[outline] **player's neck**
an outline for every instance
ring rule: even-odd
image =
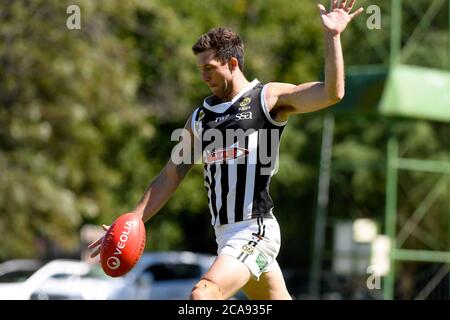
[[[250,83],[245,77],[242,73],[236,75],[233,79],[230,84],[229,90],[221,100],[225,102],[226,101],[230,101],[237,95]]]

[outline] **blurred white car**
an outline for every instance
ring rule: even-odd
[[[90,269],[88,264],[84,262],[75,260],[68,260],[60,259],[51,261],[35,271],[30,275],[25,275],[22,281],[8,282],[4,282],[0,283],[0,300],[26,300],[31,298],[32,293],[39,289],[42,285],[56,281],[61,286],[70,286],[72,281],[87,273]],[[14,271],[18,276],[18,270]],[[3,277],[7,277],[5,273]]]
[[[43,285],[33,293],[32,299],[75,299],[98,300],[108,299],[133,300],[146,300],[153,299],[158,300],[181,299],[188,299],[193,286],[209,268],[214,260],[215,256],[188,252],[154,252],[150,253],[144,253],[140,260],[131,271],[122,277],[112,278],[106,275],[98,264],[91,267],[90,271],[75,281],[71,281],[71,286],[62,286],[53,280]]]
[[[83,274],[61,275],[50,278],[32,292],[30,299],[33,300],[103,300],[107,298],[111,291],[114,291],[116,287],[120,286],[122,281],[115,279],[111,279],[111,281],[104,281],[107,277],[99,267],[86,264],[88,268]]]
[[[23,282],[42,266],[43,264],[41,261],[32,259],[14,259],[16,260],[11,260],[4,262],[0,264],[0,284],[5,283],[12,283]]]
[[[150,288],[145,299],[160,300],[168,300],[175,299],[179,300],[188,299],[194,285],[199,281],[201,277],[210,267],[214,261],[215,256],[190,252],[155,252],[151,253],[145,253],[137,264],[125,277],[129,283],[146,283],[150,282]],[[112,297],[116,299],[127,299],[132,297],[132,286],[127,286],[122,290],[119,291]]]

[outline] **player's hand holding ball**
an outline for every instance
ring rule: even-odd
[[[103,225],[103,229],[106,231],[105,235],[96,241],[89,245],[89,249],[97,248],[90,256],[95,258],[100,252],[100,262],[105,273],[112,277],[118,277],[123,275],[130,271],[139,260],[144,250],[146,242],[146,235],[145,226],[142,220],[138,215],[131,213],[125,213],[117,218],[110,227]]]

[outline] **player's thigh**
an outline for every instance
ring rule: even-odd
[[[258,300],[291,300],[292,298],[288,291],[280,268],[276,262],[273,262],[276,264],[271,271],[262,273],[258,282],[253,276],[243,288],[244,293],[246,294],[249,299]]]
[[[210,268],[202,277],[202,278],[210,281],[219,287],[225,300],[232,296],[248,282],[251,276],[250,271],[247,266],[240,261],[233,257],[228,255],[219,255]]]

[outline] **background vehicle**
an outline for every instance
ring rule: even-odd
[[[215,258],[214,256],[189,252],[156,252],[152,253],[146,253],[132,271],[126,277],[128,281],[138,283],[144,283],[151,282],[151,289],[148,293],[148,299],[166,300],[173,299],[188,299],[193,286],[198,282],[203,273],[207,271],[212,264]],[[127,287],[116,294],[114,298],[125,299],[133,295],[129,288],[133,287]]]
[[[69,287],[72,279],[81,277],[81,275],[86,274],[89,270],[89,265],[84,262],[76,260],[65,260],[61,259],[51,261],[33,272],[32,268],[37,265],[31,263],[26,267],[13,269],[15,270],[8,274],[6,272],[3,276],[6,280],[9,276],[10,282],[4,282],[0,283],[0,300],[23,300],[30,299],[33,292],[46,283],[57,280],[60,286],[62,279],[67,286],[63,286],[60,288]],[[7,263],[11,266],[11,261]]]
[[[15,260],[10,260],[0,264],[0,284],[6,283],[10,283],[23,282],[42,266],[43,264],[40,260],[26,259],[17,259]]]
[[[144,254],[134,268],[123,277],[113,278],[106,275],[98,264],[91,266],[88,272],[76,279],[72,278],[69,285],[68,279],[52,279],[35,290],[32,299],[81,299],[92,300],[115,299],[126,300],[130,299],[137,300],[143,300],[154,299],[159,300],[182,299],[188,299],[192,288],[204,272],[208,270],[214,260],[215,256],[188,252],[153,252]]]

